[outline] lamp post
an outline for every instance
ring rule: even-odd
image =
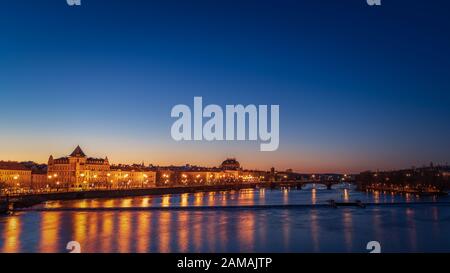
[[[48,182],[50,183],[47,183],[46,191],[47,190],[48,192],[49,188],[49,184],[52,184],[51,183],[51,181],[53,177],[52,175],[48,175]]]

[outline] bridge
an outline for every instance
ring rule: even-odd
[[[328,190],[332,189],[332,186],[345,183],[348,184],[355,184],[355,181],[351,181],[347,180],[346,181],[338,180],[300,180],[298,181],[280,181],[270,182],[269,186],[272,188],[283,187],[295,187],[298,189],[302,189],[305,185],[312,184],[317,185],[321,185],[325,186]]]

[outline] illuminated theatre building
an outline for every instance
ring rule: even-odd
[[[103,158],[95,158],[87,157],[78,145],[75,150],[68,156],[54,159],[52,155],[49,158],[48,163],[47,182],[50,187],[73,188],[99,188],[122,187],[126,188],[131,187],[150,187],[155,186],[156,173],[143,167],[139,168],[119,165],[120,166],[111,166],[107,157]]]
[[[175,185],[177,184],[186,185],[216,184],[242,182],[255,182],[262,181],[266,178],[267,172],[261,171],[249,171],[243,170],[239,162],[233,158],[228,158],[218,167],[209,168],[201,167],[193,167],[188,165],[183,167],[168,167],[158,170],[158,185]]]
[[[203,170],[191,170],[182,172],[180,179],[181,184],[211,184],[225,182],[235,182],[240,180],[242,169],[241,171],[240,163],[234,159],[227,159],[221,164],[219,168],[207,168]]]

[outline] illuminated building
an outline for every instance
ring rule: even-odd
[[[11,188],[29,188],[31,181],[31,170],[22,164],[18,162],[10,161],[0,161],[0,189]]]
[[[48,162],[48,171],[47,176],[49,187],[74,188],[91,188],[130,187],[147,187],[154,186],[155,182],[155,172],[141,168],[132,168],[123,164],[118,167],[110,166],[108,158],[96,158],[88,157],[78,145],[75,150],[68,156],[55,159],[51,155]]]
[[[51,186],[72,187],[83,187],[95,183],[107,182],[107,174],[110,168],[108,158],[103,159],[97,158],[88,158],[78,145],[75,150],[68,156],[54,159],[51,155],[48,161],[48,181]]]
[[[233,158],[229,158],[222,162],[222,163],[220,167],[223,170],[234,170],[236,171],[241,169],[240,163],[235,159]]]
[[[154,187],[156,182],[156,172],[148,169],[143,166],[131,165],[114,165],[110,167],[110,170],[107,174],[108,181],[112,187],[117,188],[125,188],[148,187]]]
[[[48,184],[48,176],[46,170],[32,170],[31,173],[31,179],[32,181],[30,187],[32,189],[39,189],[46,188]]]

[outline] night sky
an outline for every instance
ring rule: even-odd
[[[192,164],[216,166],[226,157],[236,157],[245,168],[267,169],[273,166],[278,169],[292,168],[301,172],[357,172],[365,170],[404,168],[426,164],[450,162],[450,3],[443,1],[382,0],[381,7],[368,6],[365,0],[308,0],[304,1],[216,0],[145,1],[141,0],[82,0],[81,7],[69,7],[64,0],[0,0],[0,159],[46,162],[49,155],[58,156],[67,155],[79,144],[89,156],[107,157],[114,163]],[[205,104],[280,104],[280,148],[275,152],[259,152],[259,142],[175,142],[170,135],[170,128],[174,120],[170,116],[171,108],[178,103],[192,105],[194,96],[202,96]]]

